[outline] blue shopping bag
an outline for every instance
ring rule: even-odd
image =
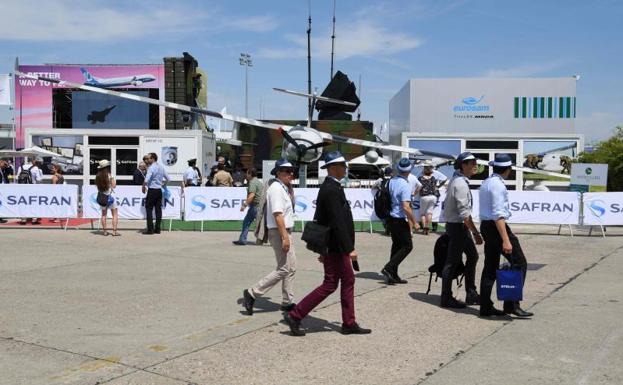
[[[507,268],[508,269],[499,269],[496,273],[496,288],[498,300],[503,301],[521,301],[523,298],[523,276],[521,271],[519,270]]]

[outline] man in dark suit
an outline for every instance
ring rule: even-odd
[[[324,266],[324,282],[310,293],[289,312],[284,313],[284,318],[293,336],[302,336],[306,333],[300,329],[301,320],[320,303],[337,289],[341,280],[342,334],[368,334],[372,330],[362,328],[356,323],[354,305],[354,287],[355,279],[352,262],[357,260],[358,255],[355,249],[355,237],[352,213],[340,182],[345,177],[347,169],[346,161],[338,150],[327,154],[325,158],[325,164],[321,167],[327,169],[328,175],[319,189],[314,221],[330,228],[330,232],[327,255],[321,255],[318,259]]]

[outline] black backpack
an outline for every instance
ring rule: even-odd
[[[32,175],[30,171],[30,167],[28,170],[24,167],[22,167],[17,179],[18,184],[32,184]]]
[[[435,283],[439,277],[442,277],[443,269],[446,261],[449,241],[449,237],[446,232],[437,239],[434,248],[434,264],[429,267],[428,270],[430,274],[429,279],[428,288],[426,294],[429,294],[431,287],[433,273],[436,273]],[[452,279],[457,279],[457,283],[458,287],[461,287],[461,283],[464,276],[465,266],[461,258],[457,266]]]
[[[386,219],[390,217],[391,205],[391,195],[389,189],[389,183],[390,179],[384,179],[381,183],[374,197],[374,209],[376,216],[380,219]]]

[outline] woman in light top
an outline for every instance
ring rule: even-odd
[[[121,234],[117,232],[118,222],[118,212],[116,199],[115,199],[113,194],[116,187],[116,182],[110,171],[110,162],[106,159],[99,161],[98,172],[95,179],[95,183],[99,192],[108,196],[107,204],[105,206],[100,204],[102,212],[101,217],[101,222],[103,231],[103,235],[107,236],[108,234],[106,224],[108,207],[110,208],[112,213],[112,236],[120,236]]]

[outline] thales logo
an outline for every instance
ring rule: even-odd
[[[605,202],[601,200],[593,200],[595,201],[587,202],[588,206],[591,213],[595,216],[599,218],[603,216],[606,212],[606,206],[607,206]]]
[[[489,105],[480,104],[484,97],[483,94],[480,98],[472,97],[467,97],[462,99],[462,104],[453,106],[453,112],[487,112],[491,110]]]

